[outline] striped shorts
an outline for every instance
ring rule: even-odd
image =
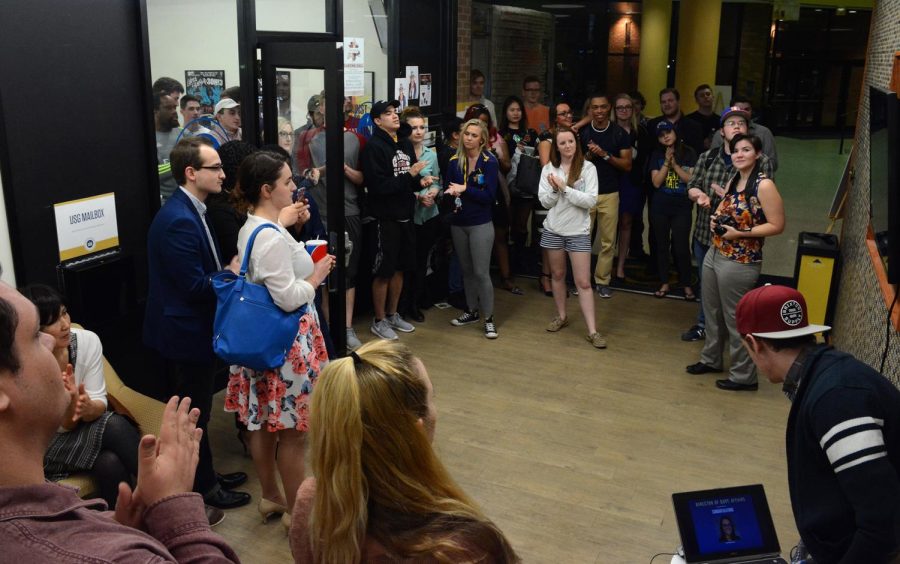
[[[545,249],[552,250],[564,250],[570,252],[580,252],[591,253],[591,240],[588,234],[569,236],[561,236],[544,228],[540,241],[540,246]]]

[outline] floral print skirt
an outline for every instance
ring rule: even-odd
[[[320,372],[328,363],[328,355],[315,308],[311,306],[307,312],[300,318],[298,332],[283,366],[277,369],[259,371],[236,365],[231,366],[225,401],[225,411],[237,413],[240,420],[251,431],[262,429],[272,432],[287,429],[308,430],[309,405],[310,395]]]

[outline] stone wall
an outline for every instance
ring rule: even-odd
[[[525,76],[534,75],[542,80],[545,93],[549,91],[548,85],[554,34],[554,17],[549,13],[507,6],[494,6],[491,21],[491,67],[492,83],[491,98],[499,109],[506,97],[510,95],[522,96],[522,80]]]
[[[835,345],[853,355],[878,369],[884,348],[887,309],[866,244],[866,234],[869,221],[870,176],[869,171],[869,103],[868,86],[875,85],[887,88],[890,82],[894,53],[900,50],[900,3],[893,0],[879,0],[876,4],[871,26],[864,84],[857,122],[855,144],[855,175],[842,224],[841,245],[843,264],[838,303],[834,324]],[[900,335],[891,328],[891,344],[884,372],[894,383],[900,385]]]

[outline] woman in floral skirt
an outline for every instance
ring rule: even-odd
[[[274,152],[260,151],[247,157],[240,166],[234,196],[238,208],[247,211],[247,219],[238,236],[238,259],[243,261],[247,243],[254,230],[264,224],[274,225],[276,229],[263,229],[258,233],[251,251],[247,275],[250,282],[265,285],[276,304],[286,312],[305,307],[293,345],[282,367],[263,371],[232,365],[225,403],[226,411],[235,412],[250,432],[250,450],[262,489],[258,510],[264,522],[272,515],[281,513],[284,526],[291,524],[287,508],[292,507],[297,490],[304,477],[304,452],[310,396],[317,377],[329,360],[314,303],[315,290],[324,280],[335,264],[330,254],[315,264],[303,244],[296,241],[286,229],[309,220],[309,211],[305,199],[292,203],[294,185],[290,168],[285,157]],[[279,487],[275,470],[282,478],[284,494]]]

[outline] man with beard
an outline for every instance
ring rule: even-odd
[[[180,131],[176,109],[178,105],[176,99],[160,91],[155,91],[153,95],[155,128],[160,197],[163,204],[170,197],[177,187],[176,183],[173,177],[169,157],[179,135]]]

